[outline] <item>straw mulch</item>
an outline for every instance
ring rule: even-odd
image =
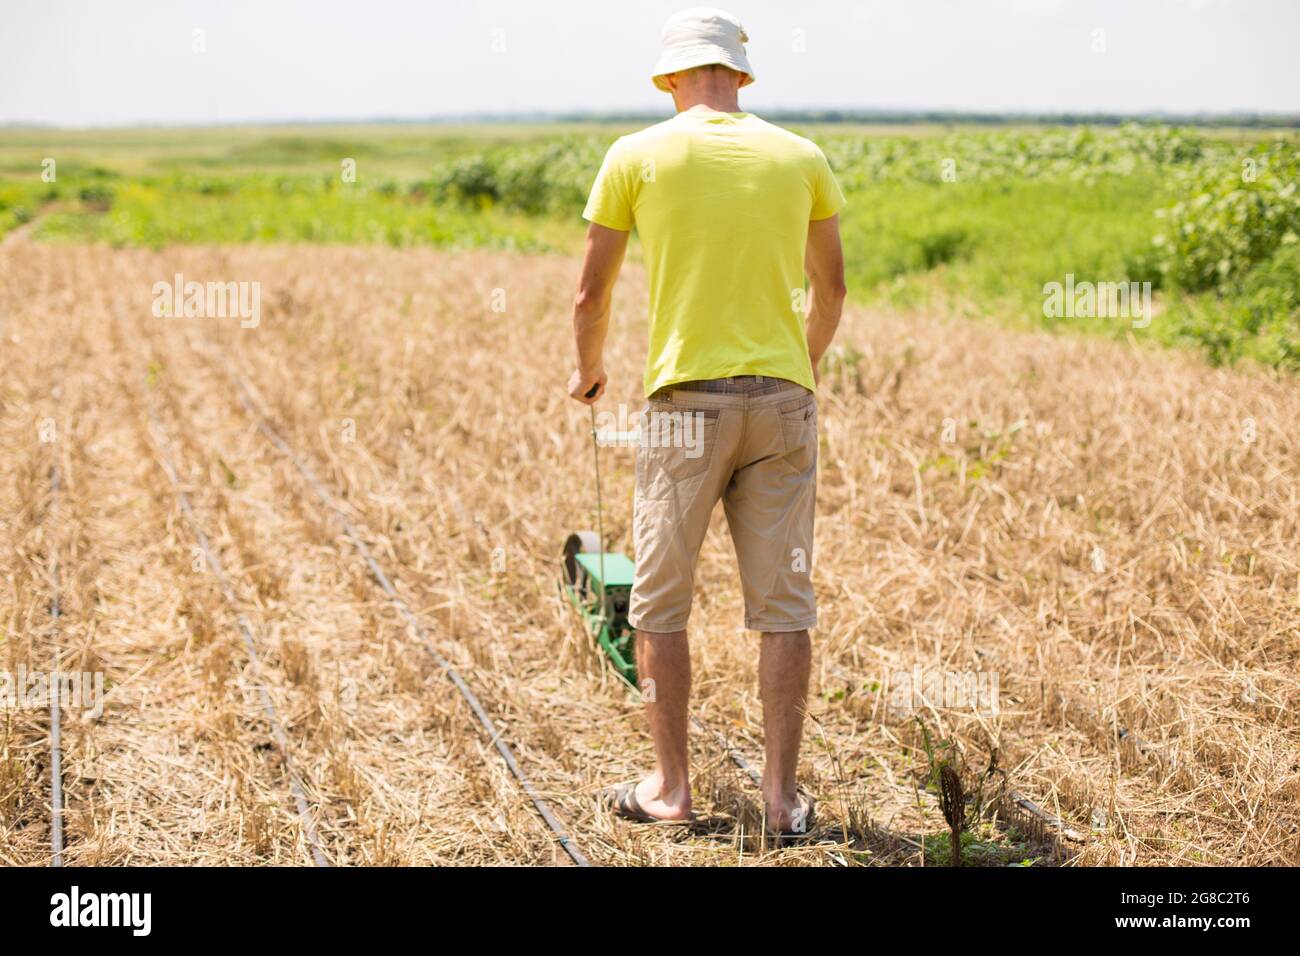
[[[605,864],[919,865],[946,862],[948,839],[924,744],[953,764],[983,807],[964,852],[969,863],[1300,864],[1300,450],[1300,387],[1260,372],[1212,370],[1191,355],[999,327],[967,316],[848,310],[820,395],[821,471],[815,575],[822,605],[802,776],[820,802],[814,841],[782,849],[761,838],[760,802],[712,737],[695,733],[696,828],[637,828],[613,821],[594,799],[601,787],[635,777],[650,757],[637,706],[606,670],[556,592],[556,555],[567,531],[596,526],[588,415],[563,394],[571,357],[568,309],[577,264],[563,257],[312,247],[175,248],[157,252],[14,242],[0,250],[3,382],[0,403],[2,668],[103,670],[108,691],[103,716],[65,715],[68,862],[91,864],[306,864],[309,860],[285,765],[257,701],[258,680],[269,688],[327,854],[338,864],[555,864],[565,858],[444,675],[390,606],[334,520],[242,408],[230,369],[358,524],[434,643],[476,689],[527,771],[594,862]],[[693,629],[696,711],[757,762],[762,750],[755,635],[743,631],[739,584],[721,512],[701,554]],[[47,714],[22,707],[0,715],[0,865],[49,862]],[[188,279],[261,282],[261,320],[153,318],[150,288],[178,272]],[[633,265],[617,291],[603,410],[638,411],[645,280]],[[600,452],[610,546],[629,551],[633,451]],[[160,463],[171,459],[237,595],[234,608],[195,557],[196,538]],[[996,710],[935,693],[944,674],[997,679]],[[239,610],[253,626],[263,667],[255,673],[234,623]],[[65,616],[56,628],[46,611],[57,557]],[[1016,806],[1012,790],[1062,822],[1056,827]],[[57,462],[66,487],[53,497],[48,472]],[[54,442],[38,440],[47,418],[57,425]]]

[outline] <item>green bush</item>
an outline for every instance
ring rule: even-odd
[[[496,164],[487,156],[471,156],[454,160],[436,169],[427,186],[427,191],[437,199],[463,202],[478,206],[494,203],[499,199]]]
[[[1171,338],[1199,347],[1213,364],[1228,364],[1248,358],[1276,367],[1300,370],[1300,244],[1292,242],[1285,245],[1270,259],[1250,272],[1223,295],[1213,293],[1180,298],[1171,312]]]
[[[956,259],[968,249],[971,243],[971,237],[965,229],[953,228],[938,231],[920,236],[917,241],[920,248],[922,262],[927,270]]]
[[[109,185],[97,184],[82,187],[77,194],[83,203],[102,206],[107,206],[112,203],[114,196],[114,191]]]
[[[1189,197],[1162,211],[1169,228],[1152,240],[1161,255],[1160,268],[1172,285],[1189,292],[1213,290],[1225,294],[1257,265],[1268,260],[1282,245],[1295,242],[1300,231],[1300,196],[1296,183],[1300,170],[1300,159],[1293,144],[1280,141],[1253,149],[1239,164],[1228,162],[1210,165],[1192,183]]]
[[[494,150],[451,160],[437,167],[428,181],[412,192],[429,195],[435,202],[456,202],[478,208],[496,205],[530,215],[553,213],[574,214],[582,207],[609,142],[599,137],[572,137],[560,140]]]

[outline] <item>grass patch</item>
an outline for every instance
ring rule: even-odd
[[[283,242],[378,244],[396,246],[485,247],[540,251],[551,251],[562,234],[557,224],[508,214],[485,214],[424,201],[397,188],[346,183],[323,177],[263,175],[236,177],[181,176],[133,179],[108,191],[77,191],[78,203],[51,212],[42,222],[38,237],[49,240],[104,241],[114,245],[139,245],[157,248],[169,243],[226,243]]]
[[[1042,859],[1035,855],[1033,846],[1013,829],[1000,835],[990,823],[982,823],[978,827],[964,831],[961,837],[962,866],[1002,867],[1011,866],[1034,866]],[[925,850],[926,864],[932,866],[951,866],[951,843],[948,833],[924,835],[922,840]]]

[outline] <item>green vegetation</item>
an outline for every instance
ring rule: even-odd
[[[276,174],[252,174],[239,177],[199,177],[179,174],[108,182],[77,193],[81,202],[52,210],[40,227],[40,239],[102,240],[118,245],[161,246],[170,242],[257,242],[261,241],[377,243],[394,245],[487,246],[540,250],[551,248],[544,238],[545,225],[489,211],[487,215],[423,201],[418,193],[408,194],[385,182],[376,186],[342,182],[336,177],[313,177]]]
[[[57,191],[38,181],[33,182],[13,181],[0,181],[0,236],[33,220],[43,203],[57,197]]]
[[[1013,830],[1008,834],[1000,834],[992,824],[985,822],[977,825],[975,829],[963,831],[960,839],[962,864],[967,866],[1024,867],[1033,866],[1040,858],[1034,855],[1033,846]],[[952,848],[949,834],[925,834],[922,839],[924,845],[926,864],[933,866],[952,866]]]
[[[954,302],[962,312],[1016,317],[1034,324],[1067,324],[1092,331],[1197,346],[1215,363],[1250,358],[1278,367],[1300,368],[1300,340],[1294,246],[1300,225],[1295,134],[1257,139],[1134,126],[1111,129],[968,132],[925,138],[829,137],[822,142],[852,201],[843,218],[851,286],[896,305],[931,306]],[[1067,275],[1079,282],[1147,282],[1161,295],[1160,314],[1145,329],[1122,317],[1045,317],[1044,284],[1066,282]]]
[[[1251,359],[1281,368],[1300,369],[1299,159],[1295,132],[1181,130],[1155,126],[1039,128],[926,128],[874,131],[826,125],[800,129],[822,145],[850,199],[842,222],[852,290],[857,299],[902,307],[937,308],[1035,325],[1065,325],[1094,332],[1197,347],[1214,363]],[[566,126],[370,126],[80,132],[14,131],[0,132],[0,233],[41,216],[36,238],[159,246],[172,242],[332,242],[575,250],[581,239],[580,209],[606,146],[627,127],[573,124]],[[1158,298],[1150,326],[1125,316],[1044,315],[1045,284],[1148,282]],[[42,160],[57,159],[57,180],[42,182]]]

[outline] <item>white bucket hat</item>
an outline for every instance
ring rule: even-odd
[[[743,45],[749,39],[737,18],[731,14],[715,8],[697,7],[678,12],[667,20],[663,29],[661,54],[652,76],[655,86],[666,92],[670,91],[664,75],[705,65],[721,64],[746,75],[740,86],[747,86],[755,80]]]

